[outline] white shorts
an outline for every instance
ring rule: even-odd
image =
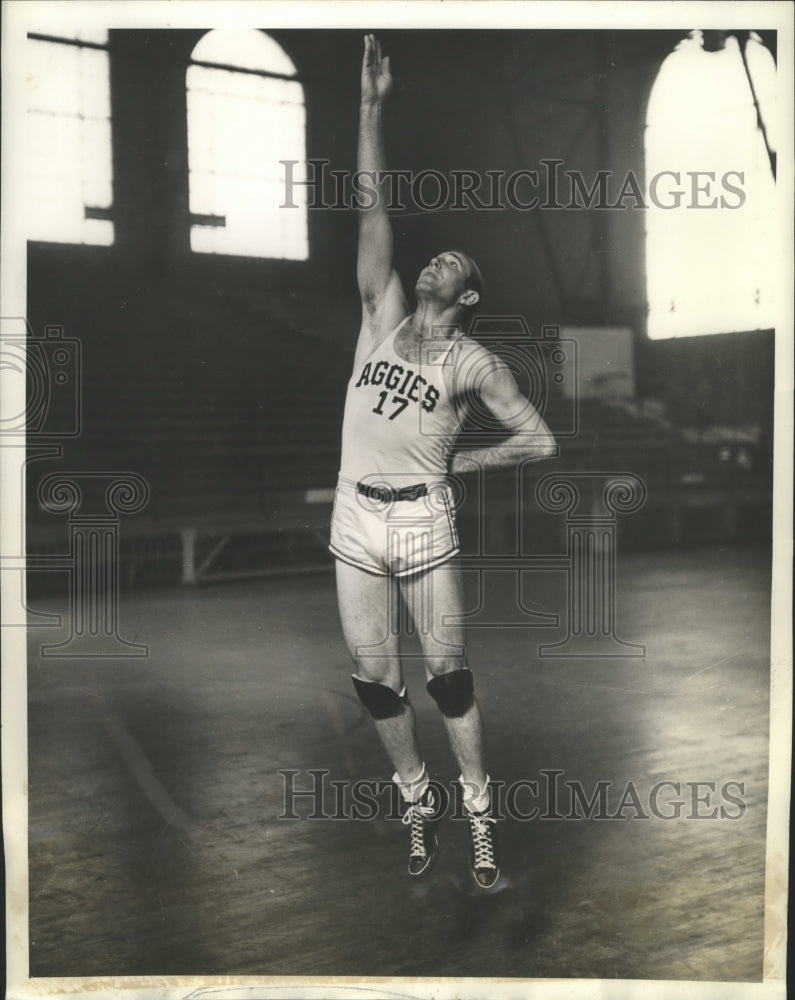
[[[459,543],[455,525],[451,487],[443,482],[427,483],[427,495],[408,500],[381,499],[360,494],[354,481],[340,475],[336,491],[331,524],[330,550],[335,557],[374,574],[407,576],[439,565],[459,553]]]

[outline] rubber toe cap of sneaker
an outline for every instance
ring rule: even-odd
[[[473,873],[476,883],[482,888],[487,889],[493,887],[496,883],[499,877],[499,870],[491,867],[476,868]]]

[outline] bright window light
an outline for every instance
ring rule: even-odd
[[[215,30],[204,36],[194,49],[187,75],[187,98],[191,231],[191,248],[196,252],[300,260],[308,258],[307,210],[304,186],[295,186],[291,192],[292,206],[280,207],[286,202],[282,159],[306,163],[304,89],[297,79],[294,65],[274,39],[257,30]]]
[[[109,217],[112,204],[112,170],[109,69],[106,32],[73,30],[48,22],[40,34],[49,36],[47,40],[33,34],[27,41],[27,118],[26,143],[28,240],[82,244],[109,245],[114,242],[114,226]]]
[[[657,200],[669,208],[658,207],[650,198],[646,218],[646,260],[649,338],[655,339],[772,328],[776,311],[775,269],[770,267],[770,248],[774,241],[775,180],[737,38],[728,35],[721,51],[703,51],[700,33],[692,32],[663,63],[649,98],[645,144],[647,189],[657,176]],[[753,34],[746,44],[746,58],[771,148],[776,135],[775,64],[770,53]],[[714,173],[714,181],[703,174]]]

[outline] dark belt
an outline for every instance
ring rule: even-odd
[[[407,500],[415,500],[428,495],[427,485],[423,483],[413,485],[397,489],[380,485],[372,486],[358,481],[356,487],[357,492],[369,498],[383,502],[391,502]]]

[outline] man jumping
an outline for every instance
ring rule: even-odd
[[[338,600],[344,637],[357,669],[352,678],[358,697],[371,715],[395,771],[394,777],[407,808],[403,821],[410,826],[409,874],[416,878],[429,870],[438,849],[439,787],[431,783],[415,736],[415,717],[403,680],[399,647],[401,610],[406,609],[419,636],[426,670],[427,690],[440,709],[458,766],[472,841],[471,867],[477,886],[487,890],[497,883],[499,869],[487,772],[483,762],[481,720],[461,627],[463,604],[461,572],[453,557],[459,552],[448,471],[544,458],[555,453],[555,440],[502,361],[463,333],[460,324],[470,316],[485,290],[482,276],[473,259],[457,249],[435,255],[415,284],[416,308],[410,313],[401,282],[393,267],[393,237],[384,199],[383,109],[392,85],[389,63],[373,35],[367,35],[362,68],[358,168],[373,177],[376,196],[360,213],[357,275],[364,313],[344,413],[341,466],[332,519],[330,548],[336,558]],[[500,446],[449,458],[469,404],[476,397],[510,433]]]

